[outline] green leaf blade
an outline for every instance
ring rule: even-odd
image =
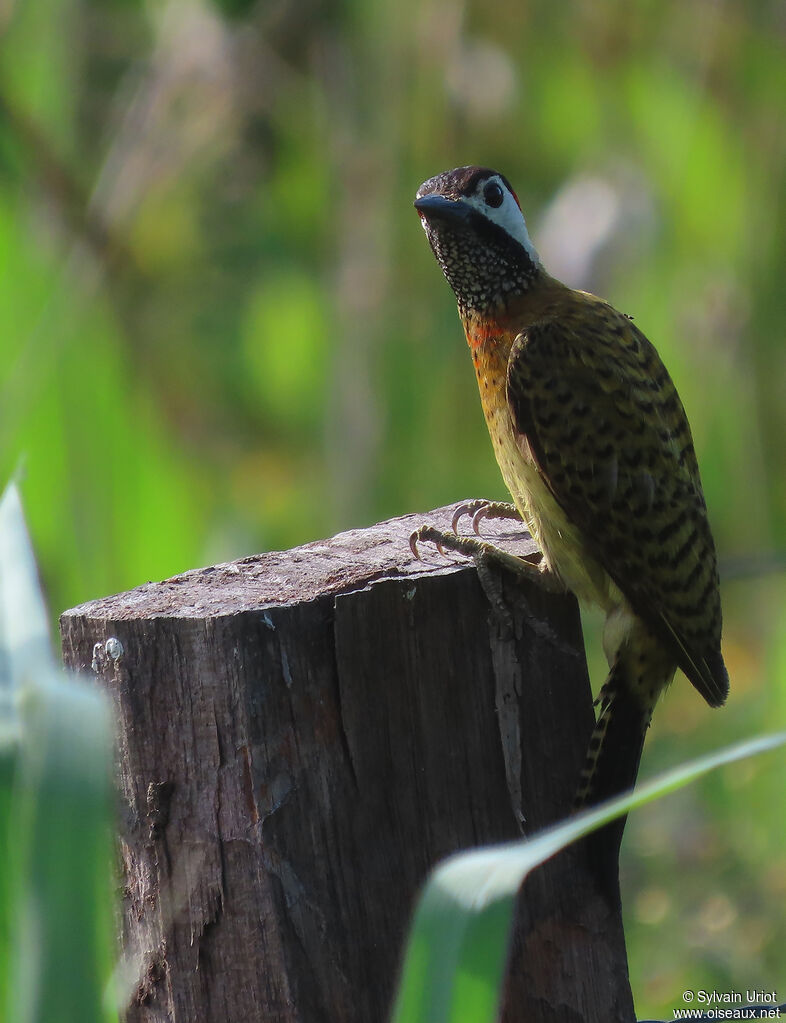
[[[721,766],[786,745],[786,731],[743,742],[680,766],[640,786],[635,791],[611,800],[526,840],[478,849],[451,857],[433,869],[417,906],[393,1015],[393,1023],[492,1023],[496,1020],[516,894],[527,875],[566,846],[633,809],[676,790]]]
[[[112,904],[111,778],[112,734],[109,704],[104,695],[93,686],[57,670],[50,646],[46,612],[38,584],[36,567],[16,486],[10,485],[0,501],[0,679],[0,781],[0,859],[4,865],[0,897],[0,1017],[20,1023],[44,1023],[56,1019],[65,1023],[103,1023],[114,1016],[104,1006],[104,992],[114,959]]]

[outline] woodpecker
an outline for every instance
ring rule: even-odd
[[[412,547],[425,540],[513,566],[550,588],[572,591],[582,603],[598,605],[605,613],[603,644],[610,671],[597,699],[600,707],[575,801],[577,807],[591,805],[634,786],[647,728],[657,699],[680,668],[711,707],[723,705],[730,685],[721,652],[721,609],[716,555],[688,419],[674,385],[656,350],[631,319],[591,293],[571,289],[546,272],[531,241],[517,196],[505,176],[491,169],[469,165],[435,176],[420,186],[414,203],[431,247],[455,297],[476,372],[481,401],[496,458],[514,505],[472,502],[474,531],[484,515],[521,516],[543,554],[538,566],[526,564],[480,540],[440,533],[428,525],[413,534]]]

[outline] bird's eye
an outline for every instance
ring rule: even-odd
[[[501,185],[495,181],[490,181],[485,187],[483,193],[484,199],[487,205],[493,208],[499,208],[502,204],[504,198],[504,194]]]

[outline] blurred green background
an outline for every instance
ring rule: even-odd
[[[0,455],[4,480],[22,464],[26,508],[53,610],[207,563],[312,540],[335,531],[470,496],[503,497],[453,299],[429,251],[411,204],[420,181],[454,165],[478,162],[500,168],[516,186],[534,241],[552,274],[613,300],[655,341],[678,386],[691,419],[719,551],[737,577],[724,583],[725,653],[733,685],[728,708],[711,713],[681,677],[658,710],[645,754],[643,775],[729,741],[786,724],[786,587],[769,554],[786,549],[785,173],[786,8],[775,0],[587,0],[463,3],[453,0],[325,3],[318,0],[149,0],[7,0],[1,5],[0,126]],[[786,990],[786,829],[783,772],[777,756],[737,766],[632,817],[622,864],[632,977],[639,1015],[671,1013],[685,988]],[[588,618],[592,675],[599,684],[605,670]]]

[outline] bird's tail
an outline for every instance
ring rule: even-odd
[[[657,696],[673,675],[673,670],[665,675],[660,665],[656,673],[648,672],[646,678],[632,670],[631,659],[618,654],[599,698],[601,710],[590,740],[579,786],[574,801],[574,808],[578,810],[592,806],[632,789],[636,781],[645,737]],[[627,817],[622,817],[609,823],[586,839],[588,862],[611,904],[619,905],[618,863],[619,849]]]
[[[600,695],[600,713],[590,739],[578,789],[574,801],[574,809],[578,810],[594,805],[630,789],[634,786],[638,772],[646,732],[652,713],[652,701],[644,699],[640,689],[631,685],[624,664],[618,660],[614,664]]]

